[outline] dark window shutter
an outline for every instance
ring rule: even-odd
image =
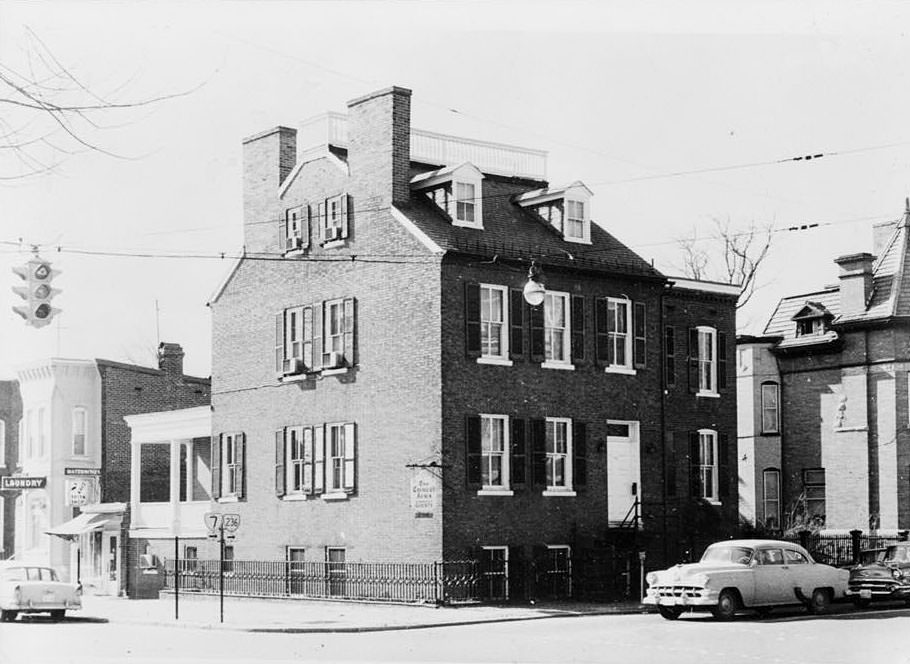
[[[518,418],[511,418],[511,457],[510,461],[511,483],[511,487],[522,486],[526,483],[526,465],[527,461],[525,427],[525,420]]]
[[[538,362],[544,360],[545,354],[545,346],[544,305],[533,307],[529,307],[530,319],[530,353],[532,361]]]
[[[321,371],[323,364],[323,316],[324,302],[320,301],[312,304],[313,330],[312,353],[312,371]]]
[[[699,445],[699,435],[697,431],[689,433],[689,442],[690,496],[694,498],[698,498],[703,497],[700,472]]]
[[[727,335],[723,332],[717,332],[716,338],[717,348],[717,385],[718,389],[725,389],[727,386]]]
[[[669,431],[666,436],[665,443],[667,445],[666,458],[666,472],[665,483],[667,496],[676,496],[677,490],[677,451],[676,436]]]
[[[220,434],[211,446],[211,465],[212,487],[212,495],[213,499],[217,499],[221,497],[221,450],[224,438],[224,434]]]
[[[279,223],[278,235],[279,239],[278,244],[280,254],[284,254],[287,250],[287,232],[288,226],[286,217],[280,220]]]
[[[719,493],[720,497],[725,497],[729,496],[730,475],[729,470],[730,466],[728,462],[729,444],[729,436],[725,433],[718,433],[718,475]]]
[[[241,433],[236,435],[237,445],[237,457],[240,463],[240,470],[237,489],[237,498],[245,498],[245,490],[247,469],[246,466],[246,456],[245,433]]]
[[[530,424],[532,463],[532,484],[543,487],[546,486],[546,423],[545,419],[531,419]]]
[[[480,286],[475,283],[465,283],[465,310],[466,332],[466,352],[469,357],[479,357],[481,353],[481,331]]]
[[[319,233],[318,235],[320,244],[326,242],[326,227],[327,223],[326,214],[327,207],[325,201],[318,203],[317,210],[317,221],[319,229]]]
[[[509,316],[510,332],[509,353],[510,359],[522,359],[524,355],[524,305],[523,292],[518,289],[510,289],[509,294]]]
[[[341,218],[342,222],[341,233],[342,238],[347,238],[349,234],[349,216],[351,208],[350,202],[348,194],[343,194],[340,196],[341,208]]]
[[[275,489],[277,497],[283,497],[286,493],[285,453],[286,455],[285,440],[285,431],[282,429],[275,432]]]
[[[646,313],[646,304],[643,302],[635,302],[633,305],[633,364],[635,368],[646,368],[646,332],[647,328]]]
[[[689,392],[696,393],[699,389],[699,379],[698,370],[699,350],[698,345],[699,337],[697,328],[689,328],[688,335],[688,374]]]
[[[574,364],[584,363],[585,359],[585,300],[584,296],[576,295],[572,295],[571,300],[571,359]]]
[[[595,298],[594,308],[595,314],[595,358],[596,362],[600,367],[609,363],[609,347],[610,349],[607,319],[608,315],[606,298]]]
[[[344,324],[343,340],[344,348],[344,357],[348,366],[354,366],[356,362],[355,349],[355,320],[356,310],[354,298],[345,298],[343,302]]]
[[[481,464],[482,460],[481,441],[481,417],[470,415],[466,417],[466,481],[468,485],[480,485],[482,480],[481,477]]]
[[[302,246],[304,248],[309,248],[310,244],[311,216],[311,207],[305,202],[301,209],[301,220]]]
[[[586,486],[587,470],[586,422],[573,421],[573,438],[572,442],[573,446],[574,461],[573,472],[573,488],[582,489]]]
[[[667,326],[664,331],[665,341],[665,345],[664,349],[665,355],[665,380],[666,386],[670,387],[675,386],[676,382],[675,347],[675,328],[672,326]]]
[[[275,326],[275,369],[276,373],[281,374],[283,370],[284,350],[284,312],[276,313]]]

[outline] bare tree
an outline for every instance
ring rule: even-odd
[[[122,100],[122,86],[103,96],[83,83],[73,72],[58,60],[48,46],[30,29],[26,28],[22,46],[23,62],[17,69],[5,62],[0,62],[0,107],[5,109],[0,115],[0,181],[16,180],[57,169],[66,158],[81,152],[92,151],[122,159],[132,158],[106,149],[99,140],[101,131],[115,128],[114,121],[123,122],[125,112],[189,94],[192,90],[178,93],[139,99]]]
[[[677,241],[681,251],[683,263],[682,268],[686,276],[696,279],[715,280],[740,286],[741,291],[737,304],[738,309],[746,305],[756,290],[758,272],[771,247],[774,229],[770,224],[761,226],[752,221],[744,228],[735,228],[729,218],[725,220],[714,219],[714,229],[707,235],[700,237],[694,230],[690,237],[679,238]]]

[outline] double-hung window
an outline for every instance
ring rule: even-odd
[[[547,291],[544,300],[544,346],[545,364],[570,364],[570,318],[569,293]]]
[[[332,424],[327,426],[326,432],[327,438],[327,492],[343,492],[346,484],[346,461],[347,457],[346,450],[345,429],[343,424]],[[348,472],[353,473],[353,467]]]
[[[508,329],[507,314],[508,288],[501,286],[480,284],[480,307],[481,357],[508,360]]]
[[[806,510],[806,515],[815,522],[824,525],[826,512],[826,481],[824,468],[815,468],[803,470],[803,480],[805,496]]]
[[[225,498],[243,498],[243,490],[245,446],[244,433],[231,433],[229,434],[222,434],[220,442],[220,462],[219,471],[220,479],[219,496]]]
[[[607,303],[608,362],[608,368],[622,368],[631,369],[632,363],[632,337],[630,333],[631,321],[631,301],[626,299],[608,298]]]
[[[348,422],[309,426],[293,426],[277,430],[275,436],[276,447],[275,454],[275,488],[277,496],[285,500],[301,500],[304,496],[319,495],[326,499],[345,498],[356,489],[355,466],[355,423]]]
[[[761,411],[762,415],[761,426],[761,430],[763,434],[774,434],[779,433],[779,387],[778,383],[772,382],[766,382],[761,384]]]
[[[474,183],[457,181],[454,183],[455,193],[455,221],[473,225],[476,223],[476,210],[477,206],[476,187]]]
[[[713,502],[719,501],[718,437],[716,431],[704,429],[698,431],[698,479],[700,487],[700,497]]]
[[[698,394],[717,394],[717,359],[716,330],[712,327],[701,326],[697,328],[698,342]]]
[[[283,250],[286,252],[296,251],[307,247],[309,239],[308,206],[297,206],[286,210],[284,223],[282,227],[282,232]]]
[[[299,374],[313,373],[331,369],[343,369],[355,365],[354,345],[355,317],[355,302],[353,298],[322,301],[309,305],[287,308],[276,315],[275,368],[278,375],[285,378]]]
[[[583,241],[587,240],[586,230],[585,202],[568,199],[565,203],[566,209],[564,233],[566,240],[574,240]]]
[[[318,204],[317,210],[321,240],[324,245],[329,243],[342,241],[348,237],[349,227],[349,215],[350,205],[347,193],[326,199]]]
[[[509,436],[508,417],[501,415],[481,415],[481,482],[484,490],[506,490],[510,489],[509,468]]]
[[[284,433],[287,459],[286,470],[287,474],[286,481],[287,495],[296,496],[304,495],[312,492],[313,452],[312,429],[299,426],[287,428]]]
[[[83,456],[87,454],[86,436],[87,420],[87,412],[85,408],[81,407],[75,407],[72,413],[72,454],[75,456]],[[31,433],[30,435],[30,443],[31,441]]]
[[[763,472],[763,485],[762,498],[763,520],[765,527],[772,529],[776,529],[780,528],[780,472],[778,469],[765,469]]]
[[[323,340],[325,353],[337,353],[343,355],[344,347],[344,334],[345,328],[344,303],[343,299],[325,302],[324,313],[324,335]]]
[[[546,491],[572,491],[572,433],[571,420],[567,418],[546,418]]]

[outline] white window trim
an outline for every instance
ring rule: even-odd
[[[496,545],[498,546],[482,546],[481,549],[485,551],[504,551],[503,559],[505,566],[505,573],[502,575],[504,579],[504,598],[509,598],[510,594],[510,575],[509,546]],[[484,575],[487,576],[494,576],[494,573],[489,572]],[[499,576],[499,573],[495,573],[495,576]]]
[[[779,528],[781,525],[781,494],[780,477],[781,473],[779,469],[775,468],[765,468],[762,472],[762,519],[765,524],[769,518],[768,509],[767,477],[772,474],[776,475],[777,479],[777,495],[773,502],[777,502],[777,510],[774,516]]]
[[[502,469],[503,485],[491,485],[483,484],[481,488],[478,492],[478,495],[510,495],[513,493],[511,489],[511,479],[510,452],[511,448],[510,433],[511,426],[509,416],[500,414],[480,413],[479,416],[481,420],[481,464],[483,464],[485,459],[483,444],[483,419],[495,419],[503,421],[503,442],[502,458],[503,460]],[[481,470],[481,477],[483,474],[483,470]]]
[[[453,178],[451,184],[452,190],[451,194],[452,198],[452,220],[454,226],[478,229],[483,229],[482,210],[482,178],[466,174],[462,174]],[[474,187],[474,196],[473,200],[474,210],[474,221],[463,220],[458,218],[458,184],[469,185]]]
[[[509,360],[510,320],[509,316],[510,310],[510,303],[509,299],[510,295],[509,288],[505,286],[495,284],[479,283],[480,292],[481,312],[481,340],[483,339],[482,328],[488,322],[483,319],[483,289],[500,292],[502,305],[501,316],[500,347],[501,351],[499,355],[486,354],[483,346],[481,349],[481,355],[478,361],[482,360],[492,361],[497,363],[502,362],[508,362],[510,367],[513,363]]]
[[[586,197],[575,195],[565,195],[563,205],[564,210],[563,215],[563,239],[568,242],[583,244],[591,244],[590,233],[591,218],[590,211],[590,197]],[[566,231],[568,227],[569,215],[569,202],[575,203],[579,203],[583,206],[582,229],[582,237],[577,237],[569,236]]]
[[[292,434],[296,433],[303,446],[304,451],[304,455],[301,460],[305,473],[306,471],[306,439],[308,430],[310,437],[310,444],[312,447],[312,429],[299,425],[285,428],[284,433],[285,459],[284,457],[285,469],[285,494],[281,499],[289,501],[297,501],[306,500],[308,496],[305,491],[305,485],[297,489],[293,488],[294,468],[294,464],[292,440]],[[312,466],[312,457],[310,463]]]
[[[288,248],[289,239],[299,238],[301,246],[304,244],[304,233],[309,231],[305,218],[307,214],[307,206],[301,205],[287,208],[285,212],[285,245],[282,249],[284,254],[289,255],[304,253],[306,249],[304,246]],[[299,228],[297,233],[292,233],[292,215],[296,211],[298,215],[298,226]]]
[[[510,367],[514,365],[513,361],[509,359],[502,359],[495,357],[487,357],[482,356],[476,359],[477,364],[483,364],[497,366],[503,366]]]
[[[711,397],[716,398],[720,396],[717,387],[717,332],[716,328],[709,326],[697,326],[699,350],[698,363],[698,374],[699,388],[696,394],[697,397]],[[701,351],[701,341],[703,333],[710,335],[711,341],[712,357],[710,365],[712,389],[707,390],[702,388],[702,366],[704,362]]]
[[[549,478],[546,480],[548,483],[542,494],[545,496],[576,496],[574,484],[574,434],[572,420],[571,418],[558,417],[545,417],[546,428],[545,436],[549,429],[550,423],[566,423],[566,429],[565,476],[565,486],[559,486],[549,485]],[[545,452],[549,456],[549,452]]]
[[[330,501],[337,500],[347,500],[352,493],[357,490],[355,469],[355,477],[350,479],[354,488],[345,488],[347,458],[346,453],[349,446],[354,445],[352,458],[356,465],[358,458],[356,440],[357,436],[356,429],[353,429],[352,438],[348,440],[348,428],[354,421],[324,423],[324,434],[323,443],[324,447],[323,460],[323,491],[319,496],[324,500]],[[341,487],[330,487],[332,475],[331,457],[331,442],[330,433],[333,428],[339,428],[344,436],[345,456],[341,457],[342,465]]]
[[[700,483],[702,489],[700,497],[711,504],[717,505],[721,504],[719,493],[719,472],[720,468],[719,457],[719,440],[718,431],[711,429],[698,429],[699,441],[699,472],[702,473],[702,468],[709,467],[708,464],[704,464],[703,459],[701,454],[702,436],[709,436],[712,438],[714,462],[712,477],[713,478],[711,496],[707,495],[703,482]]]
[[[228,491],[228,470],[234,466],[238,466],[242,476],[243,470],[242,462],[236,463],[236,457],[238,437],[244,435],[240,433],[233,433],[231,434],[224,434],[219,443],[222,446],[220,451],[219,460],[221,466],[220,473],[221,493],[220,502],[237,502],[239,497],[235,486],[235,491]],[[229,465],[227,461],[226,449],[229,445],[233,446],[232,456],[235,460],[235,463]]]
[[[546,322],[546,301],[549,296],[560,297],[564,303],[564,311],[565,315],[563,339],[563,350],[564,360],[557,360],[546,358],[541,366],[545,368],[563,369],[574,370],[571,355],[571,337],[572,333],[571,308],[571,298],[570,293],[561,291],[554,291],[546,290],[544,304],[544,331],[545,339],[544,341],[546,349],[546,337],[548,329]]]
[[[622,374],[635,375],[636,371],[633,364],[634,339],[632,314],[633,306],[632,300],[628,298],[621,298],[607,297],[607,314],[609,319],[610,311],[610,303],[625,305],[626,313],[625,317],[626,327],[624,346],[626,364],[610,364],[606,366],[605,372]]]
[[[763,435],[778,435],[780,432],[780,390],[778,382],[763,382],[760,386],[760,430]],[[771,409],[766,408],[766,388],[773,388],[775,395],[775,409],[774,407],[775,420],[773,428],[765,429],[765,412]]]

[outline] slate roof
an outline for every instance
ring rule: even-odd
[[[841,312],[839,285],[831,286],[821,291],[790,296],[781,299],[765,328],[764,335],[781,336],[786,340],[795,338],[796,324],[792,317],[808,306],[817,305],[827,310],[833,317],[833,324],[873,322],[895,317],[910,317],[910,252],[907,247],[910,240],[910,206],[901,219],[894,222],[892,232],[872,266],[873,281],[872,290],[864,311],[847,315]]]
[[[591,245],[568,242],[534,213],[512,202],[514,196],[540,187],[543,182],[489,175],[485,175],[482,188],[482,230],[455,226],[444,212],[423,193],[418,191],[412,192],[409,204],[397,206],[417,227],[445,251],[526,260],[536,259],[540,264],[591,269],[643,278],[666,279],[661,273],[616,238],[595,223],[591,223]]]

